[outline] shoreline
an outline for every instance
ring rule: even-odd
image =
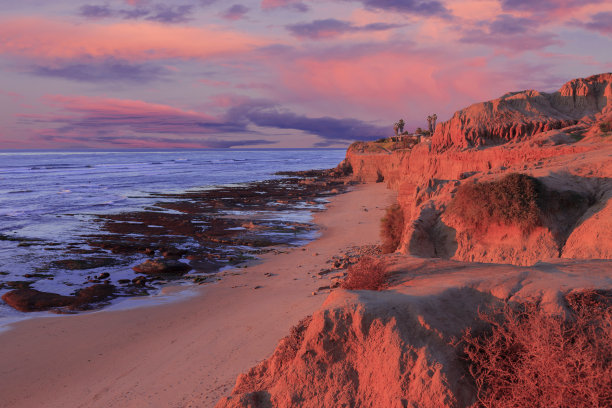
[[[333,256],[350,247],[377,243],[379,223],[386,207],[395,199],[395,193],[382,184],[358,185],[348,192],[332,197],[325,211],[314,214],[314,223],[319,226],[320,237],[302,247],[288,249],[286,253],[264,255],[244,269],[232,269],[217,283],[196,288],[197,295],[166,304],[65,316],[57,319],[35,318],[13,324],[9,330],[0,333],[3,345],[0,355],[2,363],[0,392],[3,396],[0,406],[22,407],[35,406],[57,407],[78,406],[89,407],[130,406],[214,406],[218,399],[230,392],[238,375],[271,354],[280,338],[284,337],[292,326],[305,316],[314,312],[326,298],[324,294],[312,295],[319,287],[327,285],[327,278],[316,275]]]
[[[285,177],[254,182],[225,185],[179,193],[161,193],[150,196],[156,200],[140,210],[95,215],[89,222],[97,225],[96,231],[74,237],[70,244],[36,242],[45,257],[39,261],[33,272],[0,280],[0,293],[4,302],[0,302],[0,312],[11,307],[23,312],[53,311],[60,314],[104,308],[116,298],[146,296],[174,282],[185,282],[203,283],[215,280],[223,270],[236,267],[267,252],[276,252],[284,248],[303,245],[316,237],[311,215],[322,210],[329,197],[344,191],[349,184],[333,169],[277,173]],[[7,312],[11,320],[19,320],[20,316]],[[25,246],[29,249],[34,244],[19,242],[18,247]],[[48,245],[53,245],[53,254],[46,253]]]

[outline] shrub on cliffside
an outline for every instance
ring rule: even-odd
[[[362,257],[359,262],[349,267],[347,277],[342,284],[342,288],[352,290],[379,290],[383,289],[386,283],[387,275],[387,267],[384,261],[370,257]]]
[[[524,407],[612,407],[612,298],[610,293],[589,291],[567,296],[570,314],[568,319],[548,314],[533,304],[527,304],[518,310],[509,306],[495,313],[480,316],[491,325],[491,331],[474,336],[469,332],[463,337],[466,343],[465,352],[470,365],[470,372],[474,379],[482,406],[489,408]]]
[[[386,213],[381,222],[381,230],[382,246],[381,248],[383,253],[392,253],[399,247],[404,229],[404,217],[402,208],[398,204],[394,204],[386,209]]]
[[[497,181],[461,185],[447,209],[448,213],[463,220],[467,228],[475,232],[485,229],[491,224],[516,225],[525,233],[542,224],[542,210],[544,203],[544,189],[541,183],[535,178],[522,174],[512,173]]]

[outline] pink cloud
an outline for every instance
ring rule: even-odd
[[[262,9],[267,9],[281,7],[285,6],[292,3],[296,1],[292,0],[262,0],[261,5]]]
[[[320,109],[331,109],[345,115],[359,113],[368,117],[390,118],[403,116],[409,124],[422,127],[422,119],[436,111],[440,117],[449,116],[457,109],[468,104],[497,97],[517,86],[516,78],[524,75],[518,72],[513,76],[494,69],[486,58],[467,58],[448,50],[418,51],[407,46],[402,53],[385,50],[353,57],[323,58],[310,57],[297,59],[293,64],[282,67],[281,73],[282,85],[303,104],[316,106]]]
[[[174,115],[182,117],[193,117],[202,120],[213,120],[213,118],[200,113],[189,110],[183,110],[166,105],[144,102],[144,101],[97,97],[52,95],[45,97],[45,101],[51,105],[58,106],[65,110],[76,112],[95,112],[104,115],[131,116]]]
[[[275,141],[259,137],[259,133],[248,129],[248,121],[243,117],[234,117],[229,119],[224,116],[215,117],[198,111],[136,100],[82,96],[49,95],[43,99],[43,103],[58,110],[50,114],[21,114],[17,116],[22,125],[29,125],[30,142],[24,142],[21,147],[38,148],[45,148],[61,146],[65,148],[226,148],[237,146],[262,146],[276,143]],[[230,106],[247,100],[229,96],[220,96],[216,101]]]
[[[268,44],[265,39],[230,30],[184,26],[170,26],[147,21],[107,24],[98,23],[74,24],[64,21],[33,17],[25,18],[0,20],[0,53],[34,58],[55,59],[67,59],[87,57],[111,57],[132,61],[176,58],[181,59],[206,59],[211,57],[240,54]]]
[[[0,90],[0,96],[4,96],[12,102],[18,102],[23,100],[24,98],[22,94],[12,91],[5,91],[1,89]]]

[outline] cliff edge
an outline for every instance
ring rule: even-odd
[[[581,121],[594,119],[596,115],[610,113],[612,109],[612,73],[605,73],[585,78],[575,79],[563,85],[557,92],[548,93],[531,90],[509,93],[495,100],[474,104],[455,113],[451,119],[437,126],[432,141],[433,150],[442,150],[454,147],[464,148],[521,141],[534,135],[551,130],[563,128],[577,124]]]
[[[604,74],[570,81],[553,94],[528,91],[508,94],[499,99],[470,106],[438,126],[432,138],[391,145],[387,139],[352,144],[339,168],[358,182],[381,182],[398,192],[398,205],[389,209],[400,213],[387,219],[399,224],[387,229],[399,232],[396,251],[381,257],[390,267],[388,286],[384,291],[333,289],[322,308],[298,324],[281,342],[272,356],[238,377],[234,391],[218,403],[217,408],[259,407],[442,407],[455,408],[489,406],[608,406],[612,400],[612,366],[607,356],[612,349],[612,87],[612,74]],[[491,309],[508,310],[515,308],[518,318],[488,320],[480,312]],[[471,356],[459,343],[471,341],[467,331],[489,340],[482,348],[472,342]],[[483,398],[493,400],[496,404],[485,404]]]
[[[473,105],[456,113],[450,121],[440,124],[431,140],[426,138],[411,148],[381,151],[375,142],[355,144],[348,149],[344,167],[352,169],[354,180],[370,182],[379,181],[398,191],[398,202],[406,219],[398,252],[425,257],[457,259],[463,261],[531,265],[543,260],[555,258],[588,259],[612,259],[612,108],[612,74],[602,74],[568,82],[557,93],[547,94],[531,91],[509,94],[497,100]],[[477,211],[495,197],[482,197],[478,200],[464,200],[464,209],[450,213],[447,208],[455,199],[457,192],[468,185],[478,185],[497,182],[510,174],[520,174],[534,178],[547,191],[534,199],[558,204],[545,207],[540,203],[540,217],[529,231],[517,229],[509,219],[504,223],[487,216],[488,225],[480,224],[477,229],[465,222],[463,214]],[[499,205],[512,205],[500,199]],[[517,199],[507,195],[506,201]]]

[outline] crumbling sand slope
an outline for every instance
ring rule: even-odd
[[[591,261],[559,260],[530,267],[499,265],[472,264],[445,260],[427,260],[395,255],[391,287],[383,292],[339,290],[333,293],[311,319],[302,322],[287,338],[283,339],[272,356],[239,377],[231,396],[220,401],[217,407],[377,407],[470,407],[476,402],[474,388],[467,377],[464,364],[453,344],[466,328],[479,326],[478,310],[505,301],[536,300],[549,313],[564,314],[563,292],[582,288],[612,288],[612,261]]]

